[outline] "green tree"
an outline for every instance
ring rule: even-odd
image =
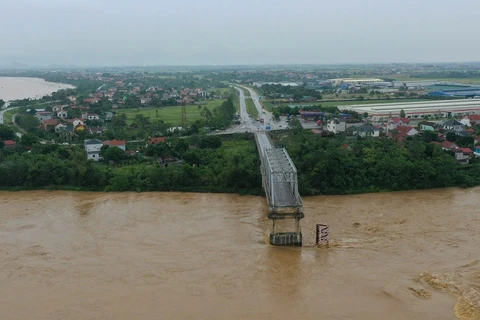
[[[117,147],[108,147],[103,153],[103,157],[105,161],[112,161],[116,163],[120,162],[125,159],[125,152],[121,149]]]
[[[38,129],[37,128],[40,123],[38,119],[34,116],[30,115],[17,115],[15,118],[15,122],[22,128],[26,131],[29,132],[34,132]]]
[[[120,113],[122,114],[116,114],[112,119],[112,124],[115,126],[122,126],[120,127],[126,126],[127,115],[124,113]]]
[[[136,125],[140,128],[145,128],[150,125],[150,118],[148,117],[146,117],[142,114],[136,114],[134,118],[133,123]]]
[[[400,117],[403,118],[407,117],[406,116],[405,112],[402,108],[400,112]]]
[[[0,109],[4,107],[3,106],[7,103],[2,99],[0,99]]]
[[[20,142],[21,145],[26,146],[32,146],[38,143],[38,137],[35,135],[27,133],[27,134],[22,135]]]
[[[0,140],[14,140],[15,138],[15,132],[13,129],[6,125],[2,124],[0,124]]]
[[[456,141],[456,137],[457,137],[455,132],[448,132],[446,136],[446,140],[450,142],[454,142]]]
[[[203,149],[207,148],[216,149],[221,147],[222,143],[221,139],[219,137],[215,136],[209,136],[202,138],[199,143],[199,147]]]
[[[303,131],[303,127],[301,123],[298,119],[292,119],[289,123],[288,128],[292,133],[297,134]]]

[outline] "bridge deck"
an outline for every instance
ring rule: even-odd
[[[279,208],[291,208],[300,209],[303,204],[297,190],[296,169],[288,155],[283,149],[275,149],[271,141],[266,133],[260,132],[255,134],[262,164],[262,176],[264,188],[268,199],[268,204],[273,211]]]

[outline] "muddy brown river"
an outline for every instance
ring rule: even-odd
[[[116,319],[430,319],[479,319],[480,295],[480,188],[436,190],[344,196],[324,196],[304,198],[306,219],[302,220],[304,248],[281,248],[268,245],[270,222],[266,217],[266,199],[259,197],[218,194],[153,193],[95,193],[47,191],[0,193],[0,319]],[[332,243],[329,248],[314,247],[316,223],[329,224]]]

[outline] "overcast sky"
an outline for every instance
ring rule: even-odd
[[[238,64],[269,64],[310,63],[315,64],[409,62],[459,62],[480,60],[480,0],[333,0],[133,0],[0,0],[0,65],[16,62],[28,64],[121,65],[153,64],[157,65]]]

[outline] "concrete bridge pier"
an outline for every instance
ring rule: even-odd
[[[271,213],[267,216],[272,220],[272,230],[270,234],[270,244],[276,246],[291,246],[302,247],[302,234],[301,230],[300,221],[304,216],[304,213],[286,214],[281,214]],[[277,222],[287,220],[294,220],[294,226],[292,231],[277,231]]]

